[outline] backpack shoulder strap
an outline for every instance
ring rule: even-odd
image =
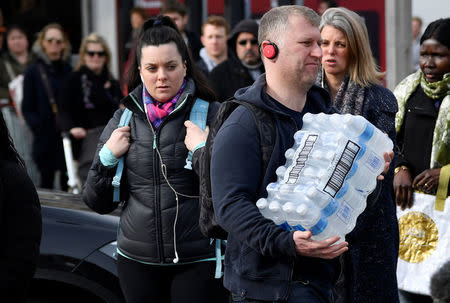
[[[251,103],[237,100],[232,100],[235,102],[246,107],[252,114],[259,134],[260,144],[262,156],[263,171],[266,171],[272,154],[276,138],[276,132],[274,120],[272,114],[266,110]]]
[[[243,101],[239,101],[235,99],[230,99],[221,103],[214,120],[211,124],[204,151],[203,151],[199,174],[200,184],[200,213],[199,224],[201,232],[207,237],[219,239],[227,239],[227,232],[220,227],[215,217],[212,200],[210,170],[210,163],[214,141],[217,134],[223,124],[239,105],[245,106],[252,114],[259,134],[262,156],[262,170],[266,171],[273,149],[276,137],[274,118],[271,113],[261,108]]]
[[[132,113],[132,111],[127,108],[125,108],[122,114],[119,122],[118,127],[121,127],[129,125],[131,119]]]
[[[203,130],[207,129],[206,128],[209,105],[209,102],[199,98],[197,98],[194,103],[194,104],[191,109],[189,120],[199,127]],[[186,160],[186,165],[183,167],[190,170],[192,170],[192,155],[193,155],[191,151],[189,151]]]
[[[207,129],[206,128],[207,118],[209,106],[209,102],[199,98],[197,98],[191,110],[189,119],[192,122],[203,130]]]
[[[113,201],[118,203],[119,201],[120,203],[120,181],[122,176],[124,165],[124,158],[123,156],[118,159],[120,160],[119,161],[116,170],[115,176],[113,178],[112,184],[114,188],[113,195]],[[129,125],[132,115],[132,111],[131,111],[127,108],[126,107],[122,114],[119,122],[118,127],[121,127]]]

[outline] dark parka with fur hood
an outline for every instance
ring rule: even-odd
[[[190,79],[175,108],[165,119],[154,134],[145,114],[142,98],[142,83],[122,101],[133,113],[130,123],[131,130],[130,147],[125,156],[125,164],[121,184],[121,200],[126,201],[121,216],[117,242],[120,252],[135,260],[154,263],[171,263],[175,257],[174,240],[181,263],[194,261],[214,256],[214,250],[209,240],[202,235],[199,228],[199,210],[198,206],[199,184],[195,171],[184,168],[188,151],[184,143],[186,132],[184,123],[188,118],[195,99],[193,95],[195,88],[194,82]],[[119,123],[123,110],[119,109],[114,115],[102,133],[94,161],[90,170],[83,194],[83,201],[98,213],[108,213],[115,209],[118,205],[113,202],[113,188],[111,183],[117,167],[104,167],[99,159],[98,153]],[[167,173],[167,178],[171,185],[177,192],[191,197],[178,195],[178,207],[174,193],[166,181],[161,168],[163,164]],[[218,108],[217,103],[211,103],[208,115],[208,125]],[[176,238],[173,233],[177,206],[179,211],[176,226]]]
[[[211,71],[209,79],[212,86],[217,97],[217,100],[221,102],[233,96],[238,89],[252,85],[254,81],[248,70],[241,62],[236,53],[236,42],[240,33],[245,32],[252,33],[257,39],[258,35],[258,25],[255,20],[246,19],[237,24],[230,34],[227,41],[228,51],[228,59],[218,65]],[[262,74],[264,72],[264,67],[262,63],[259,68]]]

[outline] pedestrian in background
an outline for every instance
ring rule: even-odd
[[[70,44],[60,24],[52,23],[43,28],[34,44],[33,49],[37,57],[36,62],[29,66],[25,72],[24,79],[24,89],[22,111],[25,119],[33,134],[33,158],[39,170],[41,182],[39,187],[46,188],[54,188],[55,173],[59,171],[61,189],[67,189],[67,179],[63,148],[60,129],[57,124],[58,106],[64,83],[70,74],[72,68],[67,61],[70,53]]]
[[[219,64],[211,71],[209,79],[217,96],[217,100],[221,102],[233,96],[238,89],[252,85],[257,78],[264,72],[264,66],[262,63],[258,43],[258,25],[256,21],[251,19],[246,19],[241,21],[234,27],[229,36],[227,41],[229,53],[228,59]]]
[[[58,106],[60,110],[61,131],[69,131],[71,136],[74,140],[73,148],[75,157],[78,161],[78,173],[80,181],[84,183],[87,177],[88,172],[94,158],[97,144],[104,127],[117,109],[123,96],[118,82],[112,75],[110,71],[111,52],[105,40],[96,33],[93,33],[82,40],[79,52],[79,60],[74,72],[72,72],[65,84],[62,97]]]
[[[329,8],[338,7],[338,5],[337,1],[333,0],[320,0],[319,3],[319,5],[317,11],[318,14],[321,15]]]
[[[25,162],[27,169],[29,175],[35,185],[39,185],[39,172],[32,158],[32,134],[23,118],[21,108],[23,97],[23,75],[26,69],[34,60],[34,55],[29,49],[28,39],[24,30],[18,25],[12,25],[8,27],[6,34],[6,41],[4,51],[0,58],[0,107],[14,143],[19,154]]]
[[[229,32],[229,27],[227,21],[222,16],[210,16],[202,26],[201,41],[204,47],[200,51],[200,55],[201,59],[196,62],[197,66],[202,72],[207,77],[214,67],[226,60],[228,56],[227,39]]]
[[[100,213],[112,212],[119,204],[113,202],[113,187],[111,183],[120,157],[124,157],[124,168],[121,184],[121,200],[125,200],[125,206],[122,210],[117,240],[118,250],[118,276],[127,303],[148,302],[152,300],[156,302],[227,302],[228,297],[220,279],[214,279],[216,261],[214,245],[201,234],[199,226],[199,181],[195,171],[185,168],[188,151],[184,144],[186,133],[185,121],[189,119],[192,107],[199,97],[210,102],[206,124],[210,124],[219,104],[212,102],[214,95],[201,73],[197,70],[186,45],[170,17],[159,16],[144,23],[130,71],[129,87],[133,90],[123,101],[124,106],[133,112],[129,126],[117,128],[123,110],[118,110],[103,131],[98,146],[97,155],[90,170],[83,194],[83,199],[91,208]]]
[[[436,194],[441,168],[450,164],[450,119],[448,114],[450,109],[450,39],[447,33],[450,29],[450,18],[436,20],[428,25],[421,39],[420,60],[420,70],[408,76],[395,88],[394,93],[398,102],[399,110],[396,116],[397,143],[396,156],[396,173],[394,179],[394,186],[396,202],[402,209],[411,207],[414,202],[412,198],[413,189],[432,194]]]
[[[391,140],[395,143],[395,114],[397,110],[397,103],[393,94],[387,89],[381,86],[381,80],[384,74],[379,71],[372,54],[366,26],[362,18],[356,13],[345,8],[328,8],[323,14],[320,22],[322,57],[322,70],[316,83],[326,89],[331,95],[333,104],[341,114],[361,115],[379,129],[387,134]],[[384,180],[378,182],[374,192],[367,197],[367,206],[358,218],[354,230],[346,236],[346,240],[349,244],[349,251],[343,255],[343,271],[336,289],[337,295],[336,302],[367,302],[369,297],[371,302],[388,302],[393,303],[398,302],[398,294],[396,273],[399,239],[395,205],[392,194],[393,166],[384,176]]]
[[[10,101],[12,101],[9,92],[8,84],[19,75],[24,73],[26,68],[33,61],[33,54],[29,50],[29,43],[25,32],[19,25],[12,25],[7,28],[5,38],[6,36],[6,42],[1,56],[0,57],[0,99],[4,100],[8,100],[8,103],[4,105],[12,105]]]
[[[135,55],[134,52],[136,45],[137,39],[141,29],[142,25],[147,18],[147,12],[142,8],[136,7],[130,10],[130,21],[132,28],[131,34],[129,39],[125,45],[124,56],[126,60],[123,67],[123,71],[124,75],[123,80],[123,93],[128,95],[128,90],[127,85],[129,69],[131,65],[133,59]]]
[[[450,165],[450,61],[450,18],[436,20],[428,25],[420,40],[420,69],[407,77],[398,84],[394,91],[398,104],[399,110],[396,116],[397,141],[394,183],[394,190],[397,205],[402,209],[409,208],[415,203],[424,203],[420,201],[413,201],[413,191],[419,191],[435,195],[439,185],[439,181],[443,168]],[[432,297],[400,290],[401,303],[432,302]],[[442,189],[447,197],[450,192],[449,186]]]
[[[430,288],[431,296],[433,299],[433,303],[450,303],[450,261],[447,261],[432,275],[430,284]]]
[[[412,19],[412,39],[413,37],[412,44],[412,70],[413,72],[417,71],[420,67],[419,63],[420,57],[420,39],[422,34],[421,30],[422,26],[422,20],[419,16],[414,16]]]
[[[176,25],[178,30],[182,36],[186,44],[191,52],[194,62],[197,62],[200,58],[199,53],[202,46],[199,35],[197,32],[190,31],[186,29],[186,24],[187,26],[189,16],[186,8],[183,4],[176,0],[165,0],[161,8],[161,13],[162,15],[170,17]]]
[[[27,174],[24,162],[18,154],[10,137],[3,115],[0,112],[0,234],[1,238],[0,253],[0,302],[16,302],[21,303],[26,301],[32,278],[35,272],[38,260],[42,225],[40,203],[35,187]]]

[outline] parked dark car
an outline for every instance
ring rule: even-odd
[[[81,200],[81,196],[58,191],[44,190],[38,190],[42,209],[42,220],[43,226],[39,260],[37,270],[32,285],[28,302],[124,302],[119,283],[116,266],[116,237],[119,221],[118,212],[111,215],[100,215],[90,210]]]

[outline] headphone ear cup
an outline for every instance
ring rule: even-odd
[[[275,59],[278,54],[278,49],[276,45],[277,44],[271,43],[267,45],[263,48],[263,50],[264,56],[269,59]]]

